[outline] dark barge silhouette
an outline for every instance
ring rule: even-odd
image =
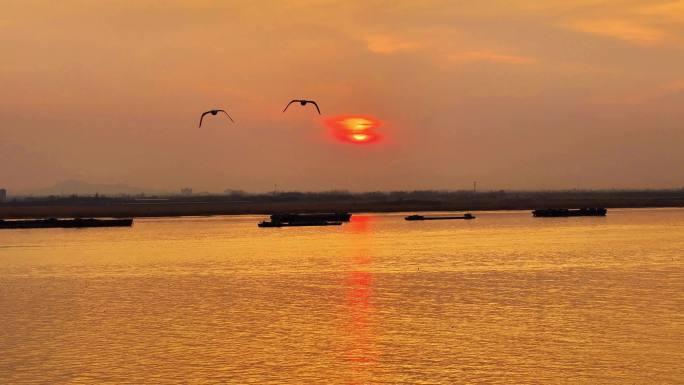
[[[266,228],[273,227],[293,227],[316,226],[337,226],[342,225],[342,222],[320,221],[313,221],[291,222],[264,221],[258,223],[258,227]]]
[[[607,208],[587,208],[575,209],[555,208],[550,209],[537,209],[532,211],[533,217],[564,217],[587,216],[606,216],[607,212]]]
[[[0,229],[22,229],[45,228],[80,228],[103,227],[130,227],[133,223],[133,219],[106,219],[84,218],[65,219],[50,218],[46,219],[6,220],[0,220]]]
[[[475,219],[476,217],[470,213],[467,213],[461,216],[434,216],[412,215],[403,218],[408,221],[413,221],[434,220],[456,220],[461,219],[466,220]]]
[[[312,226],[333,226],[340,225],[344,222],[348,222],[351,217],[350,213],[341,213],[297,213],[275,214],[270,216],[271,221],[263,221],[258,223],[258,227],[289,227]]]
[[[349,222],[352,215],[351,213],[341,212],[336,213],[296,213],[274,214],[270,216],[271,221],[287,223],[304,222],[319,222],[323,221],[342,222]]]

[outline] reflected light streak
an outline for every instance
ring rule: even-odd
[[[354,271],[349,274],[346,283],[347,289],[346,302],[349,313],[349,322],[347,326],[351,344],[346,353],[347,359],[352,362],[359,363],[375,362],[377,357],[377,353],[375,345],[375,337],[371,321],[374,311],[371,301],[373,277],[371,273],[366,271]]]
[[[373,217],[369,215],[353,215],[348,226],[354,236],[352,238],[355,246],[351,261],[351,270],[345,281],[346,291],[345,299],[348,321],[346,328],[346,333],[349,337],[350,344],[345,356],[353,365],[354,370],[363,375],[369,375],[368,365],[377,361],[378,353],[376,345],[376,337],[373,326],[373,319],[375,312],[372,302],[373,284],[373,274],[367,271],[372,263],[372,256],[367,247],[357,245],[360,235],[362,240],[368,236],[372,227]]]

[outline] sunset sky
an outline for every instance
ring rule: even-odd
[[[277,187],[282,190],[394,190],[470,188],[474,179],[482,189],[652,188],[684,187],[684,1],[513,0],[469,1],[57,1],[3,0],[0,20],[0,187],[24,192],[69,179],[105,184],[122,183],[150,189],[174,190],[187,185],[198,191],[222,191],[227,188],[262,191]],[[380,120],[379,139],[362,145],[341,141],[324,122],[334,116],[365,116]],[[318,116],[313,107],[294,105],[283,115],[284,104],[297,97],[317,100],[324,115]],[[209,116],[198,129],[199,114],[211,108],[225,108],[237,122]]]

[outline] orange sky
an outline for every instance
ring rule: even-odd
[[[474,179],[484,189],[683,187],[684,178],[684,1],[513,0],[487,1],[272,1],[246,2],[194,1],[58,1],[4,0],[0,17],[0,185],[14,191],[44,187],[69,178],[95,183],[122,183],[149,188],[175,190],[183,185],[214,192],[230,188],[257,191],[273,189],[326,190],[456,189],[469,188]],[[291,98],[311,98],[319,101],[324,117],[357,114],[382,119],[381,139],[366,146],[333,141],[321,120],[308,106],[280,112]],[[214,117],[196,128],[200,112],[216,107],[227,108],[236,124]]]

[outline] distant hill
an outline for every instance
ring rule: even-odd
[[[76,180],[68,180],[57,183],[50,187],[18,192],[18,195],[24,195],[43,196],[56,195],[60,196],[67,195],[92,195],[96,194],[105,195],[136,195],[144,193],[158,193],[162,192],[130,186],[122,183],[116,184],[93,184]]]

